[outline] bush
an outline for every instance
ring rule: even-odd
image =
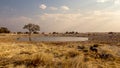
[[[10,33],[10,29],[9,31],[8,28],[4,27],[0,27],[0,33]]]

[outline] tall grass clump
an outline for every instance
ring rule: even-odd
[[[44,67],[51,66],[52,65],[52,61],[54,57],[53,56],[52,54],[42,53],[37,53],[35,54],[26,56],[25,54],[22,58],[21,55],[19,58],[20,60],[15,61],[14,64],[16,66],[24,65],[28,67],[40,67],[40,66]]]

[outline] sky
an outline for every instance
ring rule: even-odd
[[[36,24],[40,26],[40,31],[43,32],[64,32],[68,31],[87,32],[120,32],[120,0],[0,0],[0,27],[5,27],[9,28],[12,32],[17,31],[25,31],[23,28],[24,25],[30,23]]]

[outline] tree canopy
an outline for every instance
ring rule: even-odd
[[[8,28],[4,27],[0,27],[0,33],[10,33],[10,29],[9,31]]]
[[[29,30],[30,33],[35,32],[40,30],[40,29],[39,25],[31,24],[31,23],[26,25],[22,28],[25,29]]]

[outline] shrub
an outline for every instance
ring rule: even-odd
[[[10,33],[10,29],[9,31],[8,28],[4,27],[0,27],[0,33]]]

